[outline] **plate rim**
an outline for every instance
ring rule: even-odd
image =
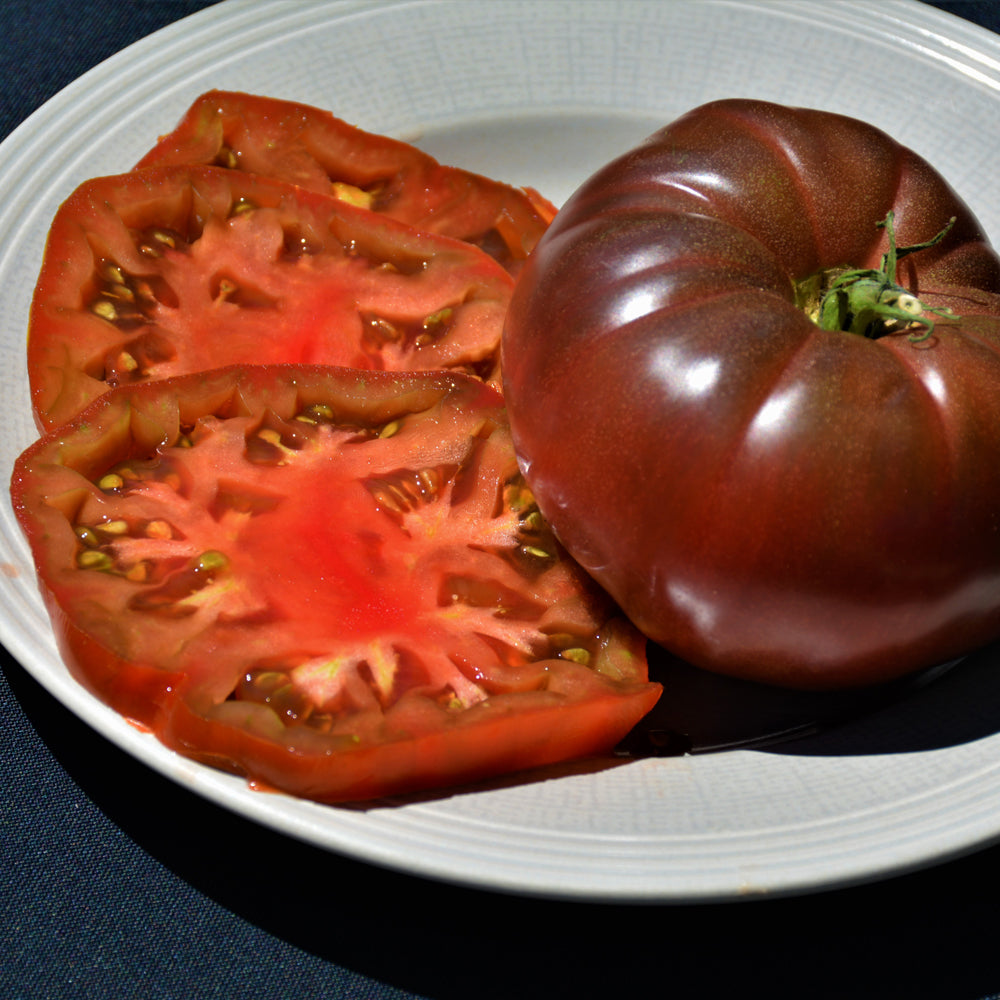
[[[639,884],[616,890],[613,885],[552,880],[542,883],[509,874],[478,877],[475,870],[457,873],[446,862],[427,859],[417,866],[389,850],[377,850],[353,836],[335,845],[317,833],[314,811],[331,809],[306,802],[302,830],[291,830],[258,800],[248,809],[241,781],[175,756],[152,738],[136,732],[127,722],[77,685],[67,673],[54,675],[33,669],[33,651],[28,644],[29,636],[11,628],[12,618],[0,614],[0,641],[25,670],[62,704],[107,739],[158,772],[210,800],[277,831],[360,860],[420,876],[497,891],[562,898],[582,898],[612,902],[686,902],[730,900],[760,893],[772,897],[866,882],[954,858],[1000,840],[1000,819],[990,826],[981,821],[929,858],[917,850],[885,861],[876,870],[865,864],[844,867],[824,880],[797,874],[756,889],[751,882],[725,890],[702,883],[671,892],[652,885],[646,893]],[[111,88],[118,74],[182,38],[195,50],[198,35],[209,34],[217,24],[232,33],[234,21],[253,34],[262,30],[267,11],[293,13],[307,23],[319,8],[343,16],[418,7],[456,7],[441,0],[392,0],[379,4],[350,0],[226,0],[188,15],[118,52],[69,84],[16,127],[0,145],[0,181],[20,162],[5,163],[4,156],[25,143],[29,149],[39,133],[57,123],[80,95]],[[935,27],[958,38],[958,51],[974,53],[995,75],[988,84],[1000,94],[1000,38],[947,12],[910,0],[889,0],[877,10],[883,23],[904,23],[934,52]],[[765,0],[712,0],[737,7],[760,9],[776,7]],[[781,6],[814,16],[817,12],[812,0],[789,0]],[[22,602],[30,611],[45,610],[37,589]],[[643,8],[657,0],[626,0],[627,7]],[[838,7],[865,10],[860,0],[846,0]],[[47,635],[44,645],[50,656],[55,650],[55,640]],[[13,525],[8,494],[2,515]],[[22,555],[27,556],[27,545],[14,524]],[[0,211],[0,233],[10,211]],[[6,258],[0,253],[0,272]],[[497,0],[475,0],[479,5]]]

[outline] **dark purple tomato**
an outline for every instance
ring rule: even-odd
[[[1000,635],[1000,263],[976,220],[954,191],[924,160],[874,127],[837,114],[729,99],[695,109],[597,173],[573,195],[537,246],[516,286],[501,345],[505,391],[518,458],[541,509],[570,553],[604,586],[648,636],[692,662],[714,671],[793,687],[832,688],[879,682],[960,655]]]

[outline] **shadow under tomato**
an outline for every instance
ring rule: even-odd
[[[881,686],[844,692],[789,691],[701,671],[656,646],[650,649],[651,676],[664,684],[664,693],[654,711],[641,722],[618,748],[621,756],[634,757],[711,753],[740,747],[803,755],[851,755],[920,752],[969,742],[1000,732],[1000,643],[980,650],[966,657]]]

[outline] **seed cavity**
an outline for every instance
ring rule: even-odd
[[[248,198],[239,198],[232,206],[230,212],[230,218],[236,217],[248,214],[255,210],[258,206]]]
[[[454,470],[442,467],[426,467],[419,470],[403,470],[387,476],[374,477],[367,480],[365,485],[380,510],[395,515],[411,513],[432,502],[437,498],[444,484],[448,481]]]
[[[195,613],[197,609],[196,603],[187,600],[212,584],[229,565],[229,561],[223,553],[213,550],[207,550],[169,574],[163,582],[157,586],[141,590],[129,599],[128,608],[135,611],[155,614],[169,618],[186,617]]]
[[[454,309],[449,306],[436,311],[422,320],[420,331],[415,340],[416,346],[421,347],[429,345],[443,336],[451,326],[454,316]]]
[[[294,420],[311,425],[329,425],[335,423],[335,414],[333,409],[330,405],[323,403],[315,403],[306,407],[295,416]]]
[[[238,154],[229,145],[222,145],[217,154],[214,161],[214,165],[229,169],[236,169],[238,166]]]
[[[178,231],[165,227],[153,226],[141,231],[134,236],[136,246],[140,254],[155,259],[159,259],[169,250],[185,250],[189,243]]]

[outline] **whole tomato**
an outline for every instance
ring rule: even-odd
[[[508,408],[519,459],[541,509],[569,551],[605,587],[647,635],[695,664],[726,674],[794,687],[831,688],[879,682],[958,656],[1000,635],[1000,263],[967,206],[925,161],[874,127],[841,115],[747,100],[725,100],[692,111],[592,176],[560,211],[518,280],[504,333],[502,360]]]

